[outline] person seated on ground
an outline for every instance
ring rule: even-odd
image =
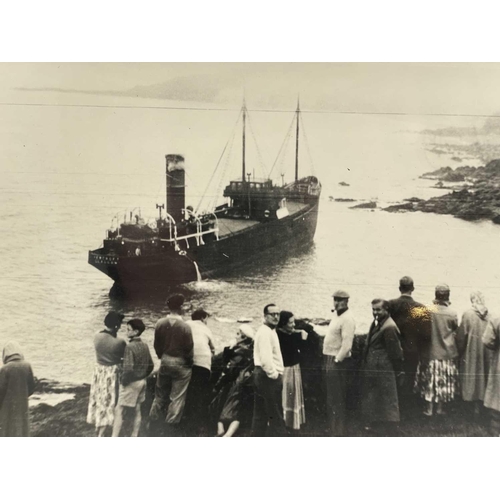
[[[222,364],[222,370],[215,383],[212,402],[210,404],[210,413],[214,423],[217,422],[217,437],[231,437],[239,430],[248,426],[251,421],[253,410],[253,397],[252,376],[254,367],[253,360],[253,347],[254,331],[251,326],[245,324],[240,326],[233,343],[224,349],[222,353],[214,357],[213,365]]]
[[[154,366],[148,345],[141,341],[140,337],[145,329],[144,323],[139,319],[132,319],[127,324],[127,335],[129,342],[125,348],[122,374],[120,378],[119,396],[115,412],[115,418],[113,428],[112,437],[118,437],[123,423],[123,409],[126,407],[135,409],[135,413],[133,425],[132,437],[138,437],[141,424],[141,405],[145,401],[146,385],[146,380],[153,370]]]

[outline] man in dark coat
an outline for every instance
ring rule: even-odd
[[[401,345],[404,355],[403,370],[405,374],[401,381],[399,392],[400,406],[403,417],[418,413],[415,411],[418,403],[418,397],[414,394],[413,389],[419,358],[419,347],[421,343],[430,337],[430,328],[431,326],[430,317],[425,306],[412,298],[412,293],[414,290],[414,283],[412,278],[408,276],[403,276],[399,282],[399,288],[401,295],[399,298],[389,301],[389,311],[401,334]]]
[[[361,384],[360,388],[361,400],[361,413],[369,428],[377,427],[388,429],[387,423],[399,422],[400,418],[397,385],[397,380],[402,374],[403,353],[400,342],[400,333],[395,323],[388,313],[389,303],[382,299],[373,299],[372,304],[372,310],[374,321],[370,328],[365,347],[361,367]],[[389,433],[395,432],[392,428]]]

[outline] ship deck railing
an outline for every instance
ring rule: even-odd
[[[177,235],[173,237],[169,238],[160,238],[160,242],[165,242],[177,244],[180,241],[185,241],[187,248],[190,248],[189,243],[189,239],[195,238],[197,246],[204,245],[205,243],[203,239],[203,235],[211,234],[215,234],[216,240],[219,240],[219,230],[218,225],[214,228],[203,231],[198,231],[194,233],[181,236]]]

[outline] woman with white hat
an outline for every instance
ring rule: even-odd
[[[249,424],[252,417],[253,403],[253,395],[252,376],[254,368],[253,357],[254,338],[255,333],[251,325],[243,324],[239,328],[236,334],[236,338],[232,345],[225,348],[221,354],[223,367],[222,373],[215,385],[214,390],[215,396],[210,405],[211,413],[217,421],[217,437],[231,437],[243,426]]]

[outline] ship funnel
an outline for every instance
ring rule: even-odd
[[[166,210],[175,220],[178,224],[182,219],[182,211],[185,207],[185,177],[184,156],[174,154],[170,154],[166,156]]]

